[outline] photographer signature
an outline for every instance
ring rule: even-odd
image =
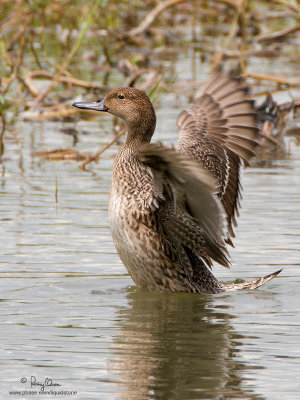
[[[30,383],[32,388],[33,387],[37,386],[41,387],[40,391],[42,392],[44,391],[46,387],[55,387],[62,386],[59,384],[54,382],[53,379],[49,378],[44,378],[46,379],[42,382],[37,381],[36,377],[35,376],[31,376]]]

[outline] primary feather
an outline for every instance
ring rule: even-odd
[[[194,104],[187,110],[185,110],[179,115],[177,123],[179,134],[178,151],[196,161],[216,178],[218,182],[218,195],[221,200],[227,216],[228,241],[230,242],[230,237],[234,237],[233,226],[236,226],[236,219],[240,205],[241,193],[240,172],[243,164],[248,164],[250,159],[254,156],[258,144],[257,140],[258,130],[256,124],[256,115],[253,105],[253,101],[247,99],[247,87],[243,86],[239,80],[215,74],[197,93]]]

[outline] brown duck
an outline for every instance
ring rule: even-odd
[[[149,290],[167,290],[176,292],[217,293],[247,288],[254,289],[276,276],[280,271],[254,281],[237,284],[223,284],[216,279],[210,270],[214,261],[226,267],[230,266],[227,248],[234,236],[233,227],[236,223],[241,192],[240,169],[255,153],[257,138],[256,115],[252,101],[246,98],[247,89],[239,80],[215,74],[199,91],[192,106],[180,114],[177,123],[179,132],[178,151],[150,142],[155,129],[156,117],[153,106],[145,93],[135,88],[121,88],[110,91],[103,99],[93,102],[77,102],[72,105],[79,108],[107,112],[125,120],[128,130],[126,141],[115,158],[109,212],[113,238],[120,257],[138,287]]]

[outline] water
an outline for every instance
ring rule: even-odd
[[[146,293],[136,289],[117,255],[110,235],[107,212],[113,157],[117,150],[117,145],[106,152],[98,165],[90,166],[88,171],[83,171],[72,161],[53,162],[43,161],[31,155],[34,150],[72,147],[72,138],[58,131],[63,127],[74,127],[74,123],[49,122],[41,123],[24,122],[20,119],[7,132],[0,202],[1,268],[1,371],[0,394],[2,399],[63,398],[131,400],[152,399],[249,399],[296,400],[300,391],[299,377],[300,351],[299,343],[300,311],[298,296],[300,288],[299,270],[300,214],[300,148],[291,136],[287,139],[291,149],[290,157],[275,161],[268,166],[247,169],[244,174],[243,207],[232,257],[234,263],[230,272],[216,266],[214,272],[223,281],[254,278],[284,268],[280,276],[258,290],[210,296],[185,294]],[[187,96],[172,95],[165,95],[159,109],[156,139],[170,145],[176,141],[175,122],[178,112],[187,102]],[[77,122],[76,127],[90,132],[79,136],[78,151],[94,150],[112,140],[110,116],[98,116],[95,120]],[[60,386],[47,386],[45,390],[68,391],[65,395],[29,395],[21,391],[38,390],[47,377]],[[21,393],[8,395],[15,390]]]

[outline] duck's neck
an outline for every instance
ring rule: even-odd
[[[126,147],[137,149],[144,143],[150,143],[152,137],[155,129],[156,123],[156,117],[153,107],[150,112],[146,113],[139,120],[127,121],[128,132],[125,144]]]

